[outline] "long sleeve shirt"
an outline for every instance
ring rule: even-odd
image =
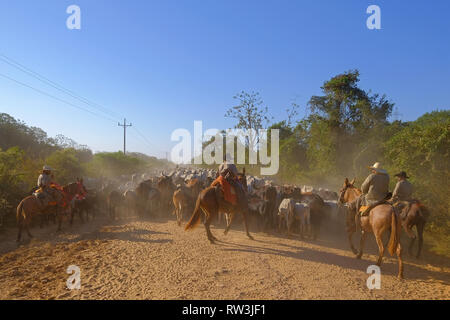
[[[412,185],[409,181],[405,180],[398,181],[393,192],[392,199],[395,201],[407,201],[411,200],[413,190],[413,186]]]
[[[39,187],[46,187],[50,185],[51,181],[51,176],[46,174],[40,174],[38,178],[37,185]]]
[[[389,175],[385,174],[381,174],[379,173],[375,174],[371,173],[366,179],[361,186],[361,190],[363,194],[366,194],[366,199],[369,201],[379,201],[383,200],[386,196],[388,192],[389,188]]]

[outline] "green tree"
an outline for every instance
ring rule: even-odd
[[[76,181],[77,178],[81,178],[85,173],[79,158],[77,156],[77,150],[71,148],[67,149],[59,150],[52,154],[46,159],[46,163],[54,169],[55,181],[60,184],[67,184]]]
[[[429,112],[415,121],[407,123],[402,129],[385,142],[385,158],[392,172],[403,170],[407,172],[415,188],[415,197],[427,205],[431,212],[429,228],[431,232],[435,252],[450,256],[450,183],[450,110]]]
[[[322,86],[324,96],[312,96],[308,104],[311,114],[307,117],[305,127],[309,131],[308,152],[309,162],[317,164],[312,169],[319,175],[325,175],[331,172],[341,172],[344,176],[356,175],[362,167],[366,167],[371,161],[377,161],[376,156],[380,153],[383,143],[381,138],[384,127],[388,125],[388,118],[394,106],[383,96],[376,94],[372,95],[358,87],[359,73],[356,69],[333,77]],[[355,164],[354,160],[361,152],[371,157],[359,157],[362,161]]]

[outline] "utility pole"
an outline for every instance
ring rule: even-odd
[[[127,127],[131,127],[132,125],[131,123],[127,124],[126,123],[126,119],[124,119],[124,123],[123,124],[119,123],[118,122],[118,126],[120,126],[124,128],[124,141],[123,152],[125,156],[126,153],[126,129]]]

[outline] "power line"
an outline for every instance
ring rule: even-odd
[[[41,90],[12,78],[6,75],[0,73],[0,76],[5,78],[11,81],[33,90],[41,94],[52,98],[56,100],[81,110],[89,113],[98,117],[114,122],[116,122],[117,121],[110,118],[100,114],[95,113],[90,110],[76,105],[57,97],[50,94]]]
[[[140,136],[141,136],[148,145],[152,147],[152,143],[150,143],[148,139],[142,134],[141,133],[136,127],[133,127],[133,128],[139,135]]]
[[[23,72],[56,89],[95,109],[109,116],[105,116],[94,112],[90,110],[73,104],[50,94],[2,74],[0,76],[36,91],[59,101],[99,117],[115,122],[117,122],[109,117],[115,117],[122,118],[119,114],[97,103],[93,102],[86,98],[74,92],[38,73],[0,52],[0,59],[9,65],[18,69]],[[155,147],[136,127],[133,127],[135,130],[148,146],[152,148]],[[124,154],[126,149],[125,150],[126,141],[124,140]],[[126,134],[124,131],[124,139],[126,139]]]
[[[124,119],[124,121],[123,125],[120,123],[118,123],[118,127],[119,126],[123,127],[124,131],[124,137],[123,152],[125,156],[126,154],[126,129],[127,127],[131,127],[132,125],[131,123],[127,124],[126,121],[126,119]]]
[[[66,88],[61,85],[34,71],[20,63],[5,55],[0,52],[0,59],[4,62],[13,67],[14,67],[27,74],[68,95],[87,105],[91,106],[91,107],[112,117],[121,117],[117,113],[110,110],[97,103],[93,102],[86,98]]]
[[[150,142],[137,128],[136,126],[133,126],[133,128],[136,132],[143,140],[151,149],[157,149],[158,151],[162,151],[162,149],[161,149],[155,145]]]

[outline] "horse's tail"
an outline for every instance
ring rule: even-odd
[[[418,212],[420,216],[424,221],[428,220],[429,216],[430,216],[430,212],[429,212],[428,208],[423,205],[419,203],[419,205],[418,203],[419,208]]]
[[[23,206],[24,201],[22,200],[19,204],[16,211],[16,218],[17,224],[19,227],[22,225],[23,219],[24,221],[26,217]]]
[[[187,224],[185,228],[185,231],[195,228],[195,227],[200,221],[200,216],[202,211],[201,206],[201,195],[199,195],[197,199],[195,208],[192,216]]]
[[[399,244],[399,234],[401,229],[398,225],[398,218],[396,213],[395,210],[392,210],[391,227],[390,240],[389,238],[388,249],[390,254],[392,257],[395,253]]]

